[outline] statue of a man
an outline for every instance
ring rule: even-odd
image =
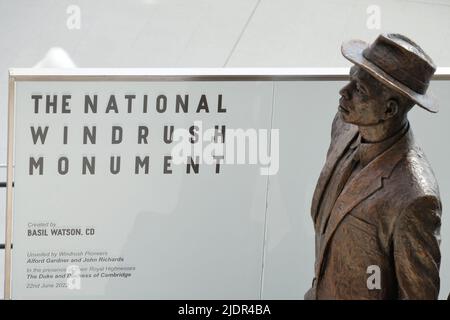
[[[430,80],[436,69],[430,57],[416,44],[406,37],[398,34],[379,35],[371,46],[361,41],[354,40],[344,43],[341,49],[344,56],[354,64],[350,71],[350,82],[341,89],[338,112],[332,124],[331,142],[324,167],[319,178],[313,198],[311,211],[316,233],[316,252],[315,275],[311,289],[304,296],[309,299],[434,299],[438,297],[440,282],[439,276],[440,256],[439,243],[441,204],[438,186],[432,170],[425,156],[416,144],[406,115],[415,104],[431,112],[437,112],[436,101],[426,93]]]

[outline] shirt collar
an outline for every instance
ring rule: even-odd
[[[357,151],[360,162],[363,168],[378,156],[385,151],[401,138],[409,129],[409,123],[407,122],[402,129],[392,136],[382,141],[373,143],[363,142],[361,140],[361,134],[359,134],[356,140],[352,144],[349,148],[354,148],[358,147]]]

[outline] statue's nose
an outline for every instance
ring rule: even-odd
[[[339,94],[347,100],[348,100],[352,97],[350,95],[349,86],[352,84],[350,83],[348,84],[342,88],[339,92]]]

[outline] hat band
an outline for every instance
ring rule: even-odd
[[[424,95],[429,85],[429,82],[424,82],[412,76],[411,73],[405,70],[398,68],[399,64],[395,63],[395,58],[394,60],[386,59],[386,53],[381,50],[377,50],[372,47],[367,47],[362,53],[365,58],[374,64],[390,76],[407,87],[416,92]]]

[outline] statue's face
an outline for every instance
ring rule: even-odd
[[[353,66],[350,70],[350,75],[351,79],[349,83],[340,90],[339,110],[344,121],[350,123],[360,126],[368,126],[375,125],[383,121],[386,116],[386,106],[389,99],[388,93],[389,89],[387,88],[363,69],[357,66]]]

